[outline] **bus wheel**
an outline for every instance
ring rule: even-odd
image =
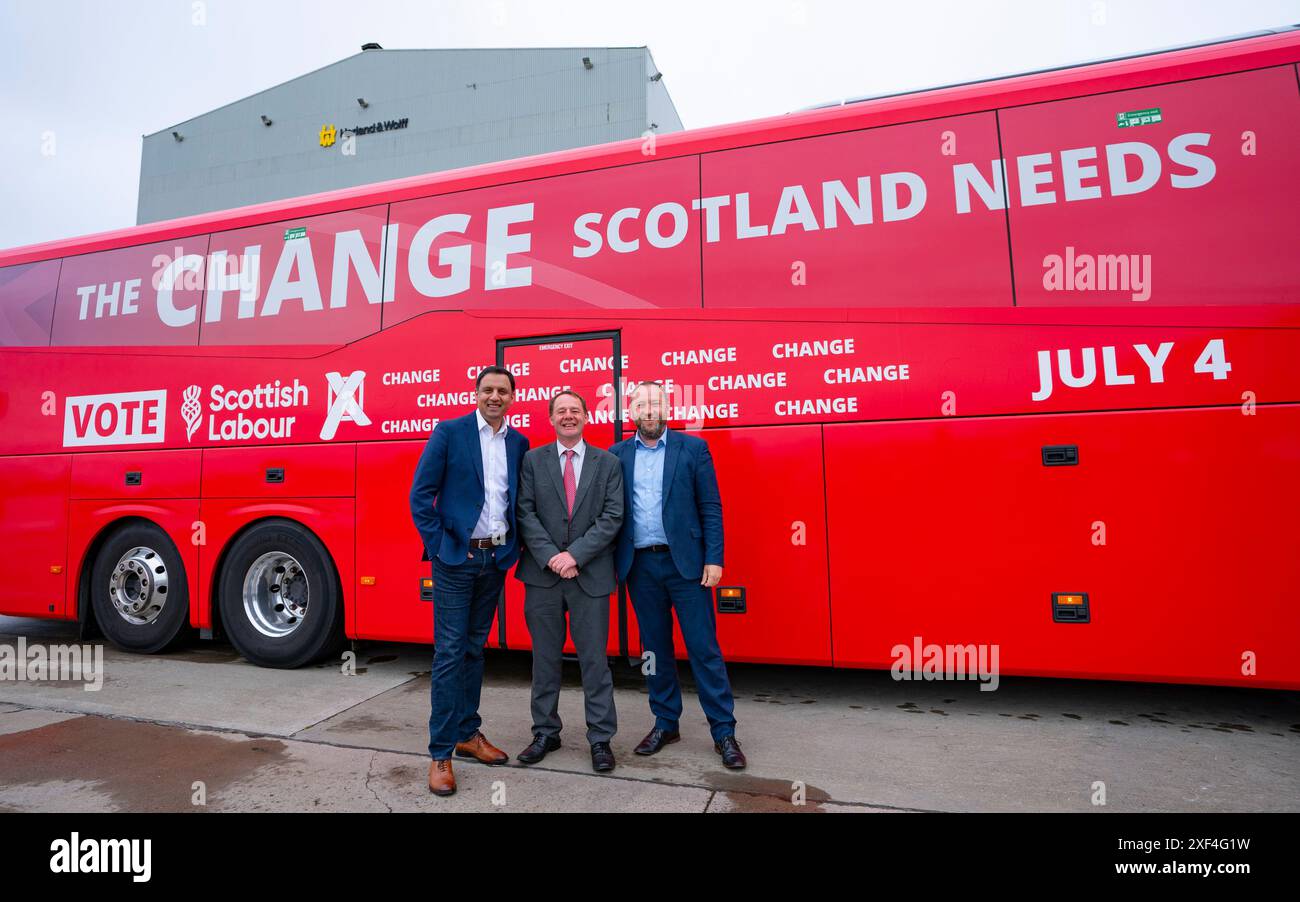
[[[324,545],[308,530],[293,521],[277,518],[259,522],[238,538],[229,549],[221,572],[218,595],[223,628],[233,645],[249,662],[266,667],[296,668],[337,652],[343,641],[343,606],[338,577]]]
[[[166,649],[180,637],[188,621],[189,605],[187,577],[183,563],[174,544],[161,528],[149,522],[134,522],[118,527],[103,543],[92,567],[90,593],[92,607],[98,624],[107,639],[118,648],[135,653],[152,654]]]

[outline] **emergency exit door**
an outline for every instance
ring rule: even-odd
[[[576,392],[587,402],[588,420],[583,440],[596,448],[607,449],[624,437],[622,393],[623,367],[620,332],[608,331],[557,334],[497,340],[496,363],[509,369],[516,379],[515,400],[508,413],[508,421],[527,436],[533,449],[557,440],[549,419],[549,399],[563,388]],[[532,648],[523,612],[524,585],[512,576],[507,583],[496,626],[497,645],[515,649]],[[613,597],[608,654],[626,656],[629,642],[627,602],[621,591]],[[573,653],[572,641],[566,638],[565,652]]]

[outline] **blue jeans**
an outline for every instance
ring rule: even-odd
[[[496,549],[470,548],[470,558],[458,565],[449,565],[436,558],[433,563],[434,589],[434,651],[431,674],[429,733],[429,752],[432,759],[451,758],[456,743],[471,739],[483,723],[478,712],[484,668],[483,648],[490,631],[506,575],[496,564]]]
[[[673,637],[672,614],[675,609],[687,648],[691,669],[696,681],[700,703],[709,722],[711,734],[716,742],[735,732],[734,699],[717,637],[712,590],[680,575],[668,552],[637,551],[628,575],[627,584],[639,626],[643,649],[654,653],[654,672],[646,676],[649,700],[657,729],[677,731],[682,711],[682,696],[677,674]]]

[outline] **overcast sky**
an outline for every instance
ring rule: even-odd
[[[1112,56],[1300,22],[1300,0],[977,0],[942,2],[856,0],[296,0],[0,0],[0,101],[4,119],[0,134],[0,248],[134,225],[142,136],[353,54],[368,40],[390,48],[554,46],[649,46],[687,129],[777,114],[847,97],[911,89]]]

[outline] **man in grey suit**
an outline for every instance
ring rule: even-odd
[[[558,440],[527,452],[521,465],[517,523],[524,547],[515,576],[525,583],[525,617],[533,643],[532,709],[534,741],[516,757],[525,764],[535,764],[560,746],[561,721],[558,712],[566,613],[580,664],[593,771],[611,771],[616,763],[609,743],[616,730],[613,683],[606,656],[610,615],[610,595],[616,588],[614,545],[624,518],[623,473],[617,457],[582,440],[587,418],[586,401],[575,392],[564,390],[550,398],[550,418]]]

